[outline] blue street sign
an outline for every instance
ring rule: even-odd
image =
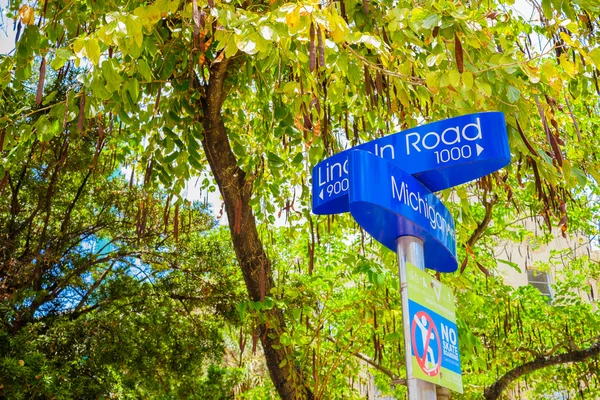
[[[368,233],[392,251],[396,250],[396,239],[401,236],[416,236],[423,240],[424,249],[429,267],[442,272],[454,272],[457,268],[455,226],[451,214],[436,196],[415,178],[394,164],[366,151],[355,150],[349,152],[348,163],[349,199],[349,210],[356,221]]]
[[[349,185],[348,174],[348,157],[351,150],[367,151],[393,163],[415,177],[431,191],[437,191],[448,188],[479,178],[506,166],[511,161],[504,116],[501,112],[486,112],[456,117],[428,124],[394,134],[359,145],[335,155],[319,163],[313,169],[312,179],[313,193],[313,214],[335,214],[349,211],[348,194]]]

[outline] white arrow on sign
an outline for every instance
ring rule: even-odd
[[[323,196],[323,188],[319,194],[320,199],[322,199],[322,201],[324,197]]]
[[[478,157],[480,154],[484,149],[483,147],[482,147],[478,144],[476,144],[476,149]]]

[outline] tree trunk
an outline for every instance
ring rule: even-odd
[[[445,387],[440,386],[436,384],[436,399],[439,400],[450,400],[451,398],[451,390]]]
[[[249,203],[252,195],[252,181],[237,165],[237,161],[231,149],[221,113],[222,105],[227,95],[224,86],[228,70],[233,64],[230,59],[224,59],[219,63],[214,63],[210,69],[210,79],[201,100],[203,131],[204,137],[202,143],[206,156],[223,198],[228,219],[234,250],[243,275],[249,296],[252,301],[262,301],[274,286],[270,261],[266,255],[260,239],[252,209]],[[276,307],[266,311],[266,322],[259,325],[258,330],[270,375],[275,387],[282,399],[286,400],[307,398],[311,399],[314,395],[309,391],[304,391],[301,379],[292,359],[282,366],[282,362],[290,352],[285,346],[281,346],[279,338],[285,326],[282,310]]]

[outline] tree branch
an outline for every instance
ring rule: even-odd
[[[359,352],[354,352],[354,356],[362,360],[367,363],[374,368],[378,370],[386,375],[391,379],[394,384],[406,385],[406,380],[395,375],[392,371],[376,362],[369,357]]]
[[[495,400],[499,398],[503,391],[507,388],[510,383],[523,376],[530,373],[549,366],[578,362],[582,362],[592,357],[600,355],[600,339],[586,349],[571,351],[550,357],[544,356],[535,358],[534,360],[524,364],[509,371],[493,384],[484,391],[484,396],[486,400]]]
[[[116,264],[117,260],[113,260],[107,268],[103,272],[100,277],[96,280],[92,286],[82,297],[79,303],[76,307],[74,311],[76,313],[80,311],[80,310],[85,304],[92,292],[96,290],[103,281],[107,275],[112,269],[115,264]]]
[[[486,201],[486,196],[484,196],[484,201],[485,213],[484,217],[473,232],[467,241],[466,245],[472,248],[483,233],[486,229],[491,221],[492,217],[492,211],[495,204],[497,203],[498,199],[496,196],[490,201]]]
[[[65,214],[65,216],[61,225],[61,229],[60,230],[62,234],[64,234],[70,222],[72,212],[83,191],[92,172],[92,168],[90,167],[87,173],[79,187],[76,194],[74,198],[70,204]]]

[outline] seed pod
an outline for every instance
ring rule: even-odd
[[[314,71],[316,67],[316,61],[315,40],[315,32],[314,25],[312,22],[310,26],[309,43],[309,68],[310,72]]]
[[[316,32],[318,41],[319,57],[319,66],[321,67],[325,67],[324,43],[322,33],[320,27],[317,27],[317,28]]]
[[[198,8],[197,1],[198,0],[192,0],[192,10],[194,26],[193,39],[193,47],[195,48],[199,48],[200,44],[200,12]]]
[[[40,105],[42,101],[43,91],[45,78],[46,68],[46,58],[44,57],[43,56],[39,71],[39,77],[36,96],[36,105]]]
[[[179,231],[179,205],[178,203],[175,207],[174,216],[174,224],[173,222],[174,230],[174,237],[176,241],[178,241]]]
[[[79,109],[78,124],[78,128],[79,132],[82,132],[84,127],[84,119],[85,99],[85,92],[82,92],[81,95]]]
[[[154,106],[153,115],[156,116],[158,112],[161,95],[162,84],[160,83],[158,88],[158,92],[156,98]]]
[[[454,37],[455,47],[455,57],[457,65],[458,71],[462,74],[464,71],[463,49],[457,34],[455,33]]]

